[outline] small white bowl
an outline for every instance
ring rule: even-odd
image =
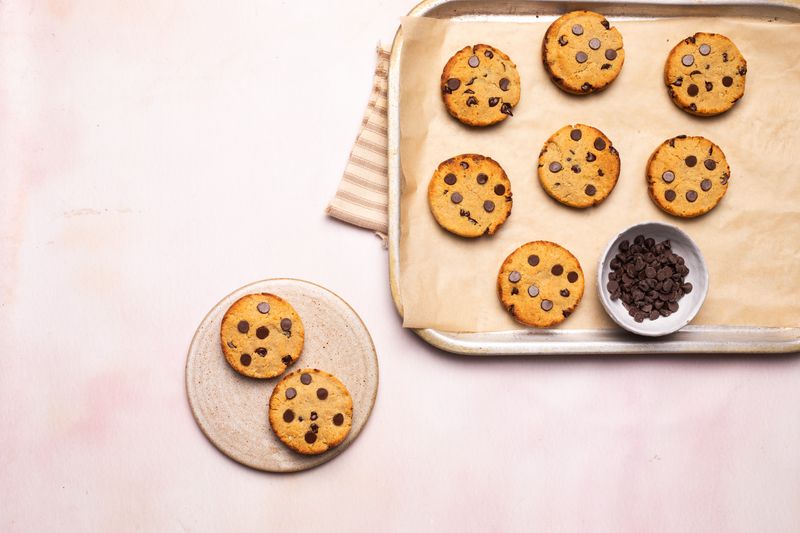
[[[707,266],[699,249],[689,236],[675,226],[658,222],[645,222],[627,228],[611,240],[601,256],[597,273],[597,283],[600,300],[606,312],[617,324],[629,331],[640,335],[653,337],[666,335],[674,332],[686,325],[696,316],[706,297],[709,283]],[[626,239],[633,243],[635,237],[640,234],[659,242],[670,239],[672,251],[682,257],[689,271],[685,281],[692,284],[692,291],[678,300],[679,310],[667,317],[661,317],[652,321],[647,318],[639,324],[628,313],[621,300],[612,301],[607,286],[611,260],[617,255],[619,243]]]

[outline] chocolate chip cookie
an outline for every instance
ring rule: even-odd
[[[228,363],[239,373],[253,378],[270,378],[282,374],[301,354],[304,342],[304,328],[299,316],[290,304],[276,295],[265,293],[246,295],[233,303],[222,318],[220,335],[222,349]]]
[[[352,425],[353,403],[349,392],[341,381],[329,373],[316,369],[301,369],[287,375],[275,386],[269,401],[269,422],[274,432],[283,443],[293,450],[302,454],[311,455],[320,454],[341,443],[346,437]]]
[[[538,327],[547,327],[555,325],[566,319],[575,309],[581,300],[584,290],[584,276],[578,260],[566,249],[554,243],[546,241],[535,241],[523,245],[509,255],[500,268],[497,283],[499,296],[503,305],[517,321],[527,325]]]
[[[486,234],[491,235],[503,224],[511,212],[512,204],[511,184],[505,172],[499,164],[491,158],[475,154],[462,154],[442,162],[435,171],[428,186],[428,199],[431,212],[438,223],[445,229],[457,235],[465,237],[478,237]]]
[[[598,129],[581,124],[564,126],[551,136],[546,142],[540,154],[538,164],[538,176],[544,190],[556,200],[571,207],[584,208],[596,205],[604,200],[612,191],[616,185],[620,170],[620,157],[610,140]]]
[[[711,33],[697,33],[677,44],[670,53],[667,59],[664,71],[664,80],[671,98],[678,107],[691,114],[702,116],[713,116],[727,111],[744,95],[747,67],[746,61],[734,43],[725,36]]]
[[[615,80],[622,68],[625,56],[622,36],[602,15],[589,11],[573,11],[562,16],[552,23],[544,37],[542,51],[544,65],[554,83],[564,91],[574,94],[589,94],[602,90]]]
[[[654,203],[666,212],[676,216],[688,218],[699,216],[713,209],[721,200],[727,191],[730,174],[730,168],[721,149],[712,142],[702,137],[681,135],[666,141],[656,149],[649,159],[647,170],[648,191]]]
[[[520,97],[520,79],[516,66],[504,52],[484,44],[470,45],[459,51],[447,62],[441,77],[441,89],[444,102],[450,114],[463,123],[472,126],[487,126],[500,122],[513,115],[513,108],[518,104]]]

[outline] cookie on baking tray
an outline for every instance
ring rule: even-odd
[[[685,39],[676,45],[669,54],[664,68],[664,80],[671,98],[678,107],[691,114],[702,116],[713,116],[727,111],[744,95],[747,67],[746,61],[734,43],[724,35],[701,32]]]
[[[451,57],[444,68],[441,77],[441,88],[443,100],[450,114],[463,123],[472,126],[487,126],[500,122],[513,115],[512,111],[520,99],[520,79],[516,66],[505,53],[488,45],[478,44],[464,48]]]
[[[501,266],[498,276],[497,283],[499,297],[504,307],[518,321],[529,326],[544,327],[553,326],[565,320],[575,309],[583,296],[584,288],[584,276],[579,262],[569,251],[555,243],[544,241],[534,241],[521,246],[509,255]]]
[[[681,135],[666,141],[658,147],[650,157],[647,168],[648,191],[653,202],[663,210],[672,215],[688,218],[699,216],[713,209],[721,200],[727,191],[730,174],[730,168],[723,152],[716,144],[702,137]]]
[[[511,212],[512,204],[511,184],[506,174],[500,165],[491,158],[475,154],[462,154],[442,162],[435,171],[428,186],[428,200],[431,211],[437,222],[445,229],[457,235],[465,237],[477,237],[487,234],[492,235],[505,221]]]
[[[611,26],[607,19],[598,13],[583,10],[569,12],[555,20],[548,29],[543,40],[542,51],[544,65],[554,83],[564,91],[575,94],[590,94],[604,89],[616,79],[622,68],[625,56],[622,36],[616,28]]]
[[[239,373],[253,378],[270,378],[282,374],[301,354],[304,342],[304,329],[300,317],[289,303],[277,296],[266,293],[245,295],[233,303],[222,318],[220,333],[222,350],[228,363]]]
[[[546,142],[540,154],[538,164],[538,177],[543,188],[554,199],[567,206],[582,208],[598,205],[610,194],[616,185],[620,170],[620,157],[610,140],[598,129],[581,124],[564,126],[551,136]]]
[[[274,432],[283,443],[293,450],[302,454],[311,455],[320,454],[341,443],[346,437],[352,425],[353,405],[352,399],[345,385],[333,375],[320,370],[307,368],[295,371],[284,377],[275,387],[269,401],[269,422]]]

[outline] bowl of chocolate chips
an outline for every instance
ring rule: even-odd
[[[601,257],[598,272],[598,291],[603,306],[608,314],[618,325],[631,332],[646,336],[662,336],[675,332],[687,324],[695,317],[703,303],[708,289],[708,271],[700,250],[688,235],[675,226],[657,222],[646,222],[629,227],[610,241]]]

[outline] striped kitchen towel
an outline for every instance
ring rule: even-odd
[[[336,194],[325,210],[328,215],[348,223],[378,232],[384,240],[388,229],[388,205],[387,100],[388,72],[390,51],[379,44],[377,48],[377,64],[374,75],[372,92],[362,122],[361,128],[352,149]]]

